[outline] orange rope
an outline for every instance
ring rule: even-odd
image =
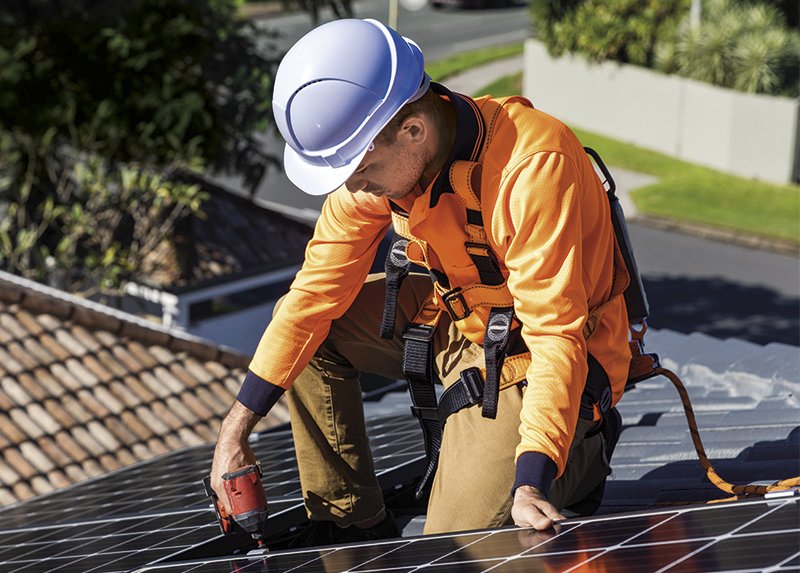
[[[662,375],[668,378],[674,385],[680,396],[689,427],[690,433],[699,459],[710,481],[719,489],[737,497],[714,500],[714,502],[736,500],[740,496],[762,496],[769,492],[786,490],[800,486],[800,476],[778,481],[770,485],[734,485],[724,480],[716,473],[705,452],[700,436],[692,406],[686,389],[679,377],[673,372],[660,366],[653,371],[653,375]]]

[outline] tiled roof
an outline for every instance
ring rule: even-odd
[[[0,505],[43,493],[177,448],[215,441],[221,419],[233,402],[249,360],[245,356],[186,335],[154,326],[147,322],[94,303],[0,272],[0,485]],[[280,403],[260,425],[262,430],[289,419]]]
[[[174,242],[177,251],[169,253],[163,248],[153,256],[157,261],[145,277],[141,277],[138,281],[176,293],[303,263],[306,246],[314,229],[307,224],[298,222],[219,187],[208,181],[201,181],[201,186],[210,196],[202,205],[203,217],[188,215],[175,227]]]

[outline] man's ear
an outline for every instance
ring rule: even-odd
[[[425,119],[422,115],[412,114],[404,120],[399,130],[398,137],[405,137],[409,143],[419,144],[425,141],[428,136],[429,126]]]

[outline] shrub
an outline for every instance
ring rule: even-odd
[[[688,0],[570,0],[566,2],[551,0],[532,0],[531,11],[534,27],[540,40],[545,44],[552,55],[560,55],[566,52],[582,54],[594,61],[612,60],[649,66],[654,62],[656,46],[661,37],[672,34],[682,16],[688,9]]]
[[[273,159],[264,154],[253,132],[270,120],[270,94],[277,54],[268,41],[256,51],[256,30],[236,17],[236,0],[70,0],[4,0],[0,5],[0,215],[0,268],[72,290],[113,289],[142,271],[160,241],[171,236],[171,224],[188,212],[200,212],[203,195],[196,185],[181,183],[181,174],[206,169],[238,173],[254,186]]]
[[[729,0],[710,0],[705,3],[702,21],[698,27],[692,27],[686,18],[673,36],[665,38],[657,49],[656,66],[663,71],[746,92],[793,96],[800,95],[800,33],[785,26],[785,16],[773,5],[739,3]]]

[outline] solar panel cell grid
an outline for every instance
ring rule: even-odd
[[[0,520],[3,528],[21,528],[39,524],[55,524],[131,515],[204,508],[210,505],[200,485],[200,479],[208,473],[214,446],[208,445],[175,452],[22,504],[0,509]],[[377,476],[392,474],[392,480],[402,467],[415,467],[423,462],[424,452],[419,425],[410,415],[386,417],[368,421],[368,430]],[[265,488],[269,500],[302,500],[291,432],[287,429],[262,435],[250,444],[262,466]],[[412,469],[407,478],[417,477]]]
[[[434,537],[423,537],[359,546],[323,548],[314,551],[276,552],[263,559],[207,562],[167,565],[142,571],[161,571],[165,573],[247,573],[285,571],[295,573],[331,573],[335,572],[374,573],[411,571],[468,573],[472,572],[599,571],[641,573],[667,571],[694,572],[788,570],[797,565],[800,557],[800,506],[795,499],[683,508],[628,515],[568,521],[557,531],[539,532],[512,528]]]

